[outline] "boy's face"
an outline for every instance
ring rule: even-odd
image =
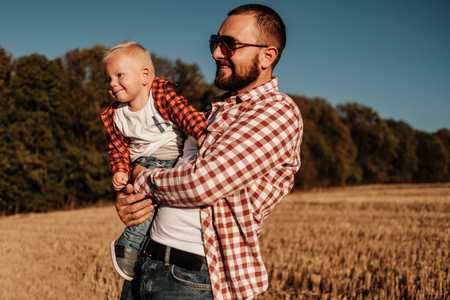
[[[145,83],[145,74],[143,65],[140,59],[129,54],[125,51],[118,51],[117,53],[113,53],[106,62],[104,68],[105,75],[109,85],[108,90],[109,94],[117,101],[122,102],[131,102],[139,99],[143,101],[147,100],[149,96],[147,90],[144,89]]]

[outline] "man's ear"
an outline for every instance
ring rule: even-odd
[[[278,49],[274,46],[270,46],[266,48],[263,48],[266,50],[264,51],[260,60],[261,63],[261,67],[264,69],[271,67],[278,55]]]
[[[142,70],[143,85],[146,86],[151,80],[151,72],[149,68],[147,67],[143,67]]]

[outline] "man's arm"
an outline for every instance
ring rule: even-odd
[[[293,102],[273,101],[263,101],[253,106],[251,110],[244,111],[233,123],[228,124],[219,118],[208,128],[210,132],[204,143],[207,150],[193,162],[188,163],[172,169],[142,171],[136,179],[135,186],[139,192],[151,194],[162,202],[170,205],[183,207],[212,205],[215,201],[233,194],[242,189],[248,188],[251,183],[258,180],[265,180],[266,175],[272,178],[286,178],[290,181],[285,183],[276,182],[268,184],[276,184],[283,188],[288,185],[292,186],[293,176],[300,166],[300,147],[302,132],[302,122],[300,112]]]

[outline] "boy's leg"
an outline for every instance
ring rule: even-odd
[[[133,166],[137,165],[141,165],[146,168],[149,169],[165,168],[169,168],[174,167],[178,159],[168,160],[161,160],[151,156],[149,157],[141,157],[136,160],[132,163]]]
[[[151,217],[139,225],[126,227],[124,231],[121,236],[125,240],[133,244],[136,248],[140,249],[140,246],[148,232],[148,230],[153,218]]]
[[[138,256],[141,244],[148,233],[149,228],[153,219],[153,216],[141,224],[136,226],[126,227],[120,238],[111,243],[111,255],[114,267],[118,274],[126,280],[131,280],[134,278],[135,270],[135,266]],[[178,159],[170,160],[159,160],[153,157],[141,157],[133,163],[133,166],[139,164],[149,169],[162,168],[169,168],[174,166],[177,160]]]
[[[126,227],[124,231],[120,237],[115,241],[111,242],[111,256],[114,267],[118,274],[126,280],[131,280],[134,278],[136,261],[137,261],[141,243],[144,239],[151,223],[151,219],[148,219],[143,223],[139,225]]]

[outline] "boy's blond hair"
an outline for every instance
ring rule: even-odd
[[[121,51],[125,51],[129,54],[136,55],[140,56],[146,64],[150,69],[153,75],[155,72],[153,64],[151,57],[150,52],[141,45],[139,43],[132,41],[128,41],[123,43],[122,43],[108,49],[108,50],[103,57],[103,64],[105,64],[112,55],[117,52]]]

